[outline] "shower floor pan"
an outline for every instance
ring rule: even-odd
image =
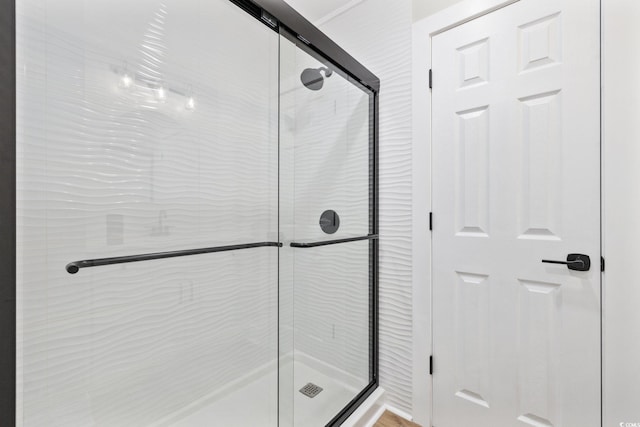
[[[191,427],[214,426],[254,427],[278,427],[278,397],[276,392],[278,381],[277,371],[274,370],[230,392],[195,404],[154,425],[158,427]],[[358,388],[339,381],[297,360],[294,365],[293,390],[285,395],[290,399],[282,405],[281,426],[290,426],[292,416],[296,427],[324,427],[358,392]],[[298,391],[310,382],[323,388],[322,392],[311,398]]]

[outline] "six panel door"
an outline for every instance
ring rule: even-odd
[[[600,425],[600,231],[599,7],[597,0],[523,0],[432,37],[432,57],[434,74],[433,101],[433,327],[434,365],[433,424],[439,427],[480,426],[593,427]],[[541,263],[543,259],[564,261],[570,252],[589,255],[592,265],[589,271],[569,270],[566,265]]]

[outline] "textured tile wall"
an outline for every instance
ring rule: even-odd
[[[381,384],[388,392],[389,402],[400,409],[411,412],[412,375],[412,284],[411,267],[412,263],[411,242],[412,177],[411,116],[411,36],[412,8],[411,1],[365,0],[354,7],[323,24],[320,28],[357,59],[381,78],[380,112],[380,358],[380,372]]]

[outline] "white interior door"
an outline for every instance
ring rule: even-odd
[[[522,0],[511,5],[432,37],[433,94],[433,321],[434,359],[433,425],[440,427],[482,426],[600,427],[600,185],[599,0]],[[588,271],[570,270],[567,265],[542,263],[543,259],[565,261],[571,252],[590,256],[591,266]]]

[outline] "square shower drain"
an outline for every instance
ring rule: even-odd
[[[319,393],[324,389],[312,383],[308,383],[298,391],[302,392],[301,393],[311,398],[312,398],[319,394]]]

